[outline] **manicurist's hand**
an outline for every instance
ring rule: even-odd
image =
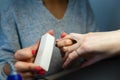
[[[40,40],[39,39],[36,43],[31,46],[21,49],[17,51],[16,52],[14,55],[15,59],[17,60],[14,65],[17,71],[22,77],[23,80],[34,80],[34,78],[36,74],[40,74],[43,75],[44,74],[44,70],[39,66],[33,63],[36,53],[40,44]],[[4,69],[5,72],[8,76],[10,72],[10,71],[9,67],[6,65],[5,64]],[[50,34],[53,35],[53,30],[51,30],[47,32]]]
[[[64,62],[63,66],[64,68],[66,67],[76,59],[79,59],[77,58],[83,57],[87,59],[86,61],[81,64],[81,68],[88,66],[97,62],[101,60],[115,56],[119,54],[120,52],[120,39],[119,34],[120,36],[120,31],[112,31],[110,32],[98,32],[83,34],[71,33],[67,35],[63,38],[58,39],[56,45],[57,43],[57,45],[60,49],[61,50],[64,52],[64,58],[63,56]],[[69,41],[71,45],[68,46],[67,40],[71,40],[71,42]]]

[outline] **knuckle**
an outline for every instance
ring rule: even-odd
[[[72,41],[73,40],[68,39],[64,41],[65,46],[69,46],[73,44]]]

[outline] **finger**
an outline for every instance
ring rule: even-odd
[[[62,52],[66,53],[68,49],[68,47],[62,47],[61,50]]]
[[[15,54],[15,56],[14,54],[15,59],[20,60],[28,60],[32,58],[34,56],[32,55],[36,53],[32,53],[35,51],[27,50],[27,49],[23,51],[22,50],[18,50]]]
[[[72,34],[66,35],[63,39],[59,39],[56,41],[57,47],[63,47],[72,45],[76,43],[78,43],[78,45],[81,45],[83,41],[82,37],[83,39],[83,35],[74,33],[70,33]]]
[[[71,46],[63,47],[63,51],[67,51],[65,52],[69,53],[79,48],[81,44],[79,43],[77,43]]]
[[[71,33],[67,35],[62,38],[56,40],[59,41],[65,39],[69,39],[74,41],[78,41],[81,36],[82,39],[83,35],[82,34],[72,33]]]
[[[67,59],[70,53],[65,52],[67,53],[64,54],[63,61],[65,62]]]
[[[39,66],[38,65],[31,63],[19,61],[15,63],[15,67],[18,72],[26,71],[30,71],[35,69],[37,67],[35,66]]]
[[[82,40],[83,36],[82,34],[74,33],[70,33],[70,34],[65,36],[64,39],[68,38],[69,39],[76,41]]]
[[[65,68],[71,63],[79,57],[79,56],[76,51],[73,51],[73,52],[69,54],[63,65],[63,68]]]
[[[64,58],[63,59],[65,62],[69,56],[70,55],[71,55],[70,58],[72,55],[74,60],[76,58],[82,56],[86,54],[86,52],[83,48],[79,47],[75,49],[74,47],[73,52],[71,47],[66,53]],[[66,61],[65,65],[69,64],[67,63]],[[75,58],[75,56],[76,54],[77,56]],[[75,55],[74,55],[74,54],[75,54]]]
[[[45,74],[45,70],[42,69],[44,68],[42,68],[38,65],[31,63],[19,61],[17,63],[16,61],[15,67],[18,72],[25,72],[29,71],[27,72],[34,71],[36,73],[41,74],[39,75],[44,75]]]
[[[51,34],[49,35],[54,35],[54,30],[50,29],[52,30],[49,30],[47,33]]]
[[[62,39],[64,40],[56,41],[56,46],[60,48],[62,47],[69,46],[73,44],[73,41],[69,39]]]
[[[64,38],[67,34],[68,33],[62,32],[61,34],[61,38]]]
[[[62,38],[57,39],[56,41],[66,40],[67,39],[71,39],[71,36],[70,35],[66,35],[63,37],[62,33],[61,36]]]
[[[68,33],[62,32],[59,39],[55,40],[58,41],[68,35],[66,34]]]
[[[14,56],[16,58],[14,59],[21,60],[26,60],[30,59],[34,56],[35,56],[36,53],[40,43],[39,39],[35,44],[31,46],[17,51]]]
[[[64,52],[66,52],[65,56],[64,56],[63,60],[67,60],[66,59],[68,56],[68,54],[76,50],[80,47],[79,43],[77,43],[71,46],[65,47],[62,48],[63,53]],[[79,52],[80,54],[80,51]]]

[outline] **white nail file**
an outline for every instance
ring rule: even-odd
[[[53,36],[47,33],[45,34],[41,37],[41,40],[39,48],[36,56],[35,61],[34,63],[39,65],[41,67],[46,71],[50,70],[49,69],[51,59],[54,45],[55,39]]]

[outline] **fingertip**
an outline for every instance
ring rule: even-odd
[[[56,46],[60,48],[63,47],[64,43],[63,45],[63,41],[56,41]]]
[[[36,50],[33,50],[31,51],[33,56],[36,54]]]
[[[26,60],[31,58],[31,55],[29,55],[26,53],[15,53],[14,56],[15,59],[18,60]]]
[[[41,75],[44,75],[45,74],[45,70],[39,66],[37,66],[33,69],[36,71]]]
[[[54,30],[52,29],[47,32],[48,33],[51,35],[54,35]]]
[[[64,38],[67,34],[68,33],[62,32],[61,34],[61,38]]]

